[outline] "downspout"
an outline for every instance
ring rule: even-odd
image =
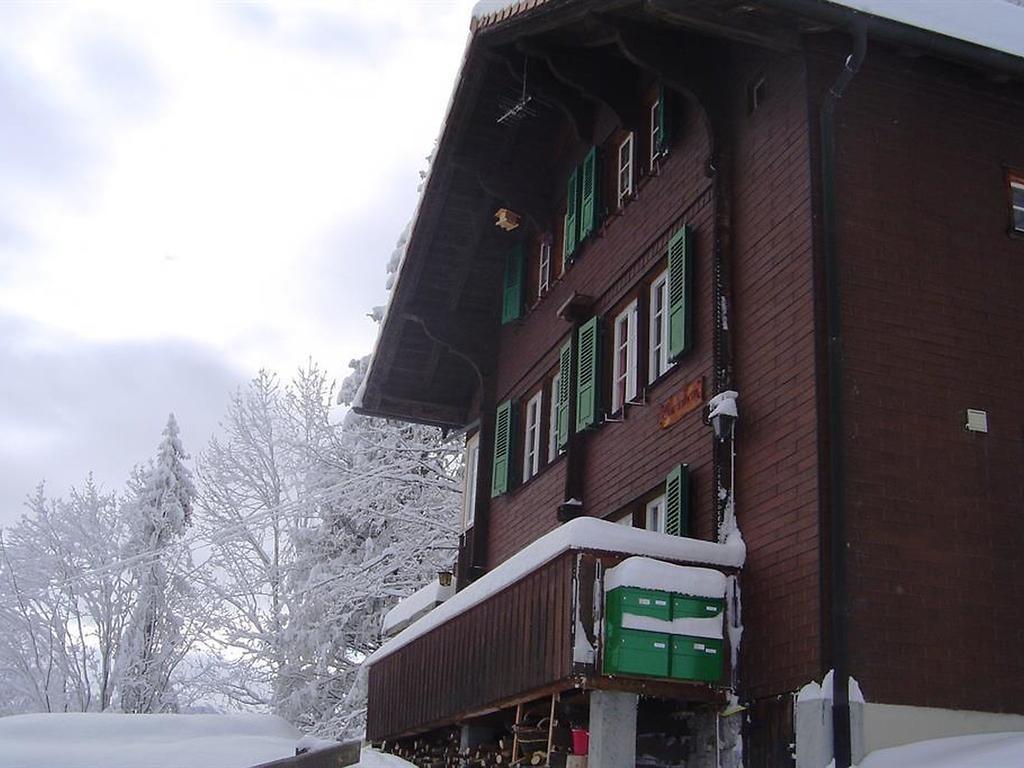
[[[832,722],[834,763],[836,768],[849,768],[851,763],[850,712],[848,691],[849,681],[847,634],[848,599],[846,585],[846,532],[844,504],[845,473],[843,455],[842,388],[842,343],[839,268],[836,246],[835,130],[834,121],[836,104],[862,65],[866,53],[867,37],[865,24],[859,23],[852,28],[854,47],[837,78],[826,94],[820,107],[820,144],[821,158],[823,255],[825,276],[827,347],[827,411],[829,442],[830,575],[831,579],[831,653],[834,672]]]

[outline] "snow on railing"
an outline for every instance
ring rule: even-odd
[[[565,552],[573,550],[593,550],[645,556],[680,562],[697,563],[739,569],[745,561],[746,547],[737,529],[724,543],[718,543],[630,528],[600,519],[583,517],[568,522],[535,541],[411,625],[366,658],[364,665],[369,666],[382,660],[413,641],[484,601]]]

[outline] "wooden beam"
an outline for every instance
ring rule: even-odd
[[[723,703],[727,700],[725,691],[704,683],[659,679],[653,679],[598,675],[584,675],[578,677],[578,687],[590,690],[606,690],[621,691],[683,701]]]
[[[596,50],[583,50],[547,45],[535,39],[525,38],[516,45],[526,56],[544,61],[554,77],[565,85],[578,91],[586,98],[604,105],[615,114],[621,125],[632,125],[637,112],[636,86],[637,82],[636,69],[619,57],[606,55]],[[609,39],[615,38],[609,33]]]

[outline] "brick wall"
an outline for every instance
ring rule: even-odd
[[[845,361],[844,399],[851,614],[851,672],[858,677],[869,701],[1024,713],[1024,665],[1018,652],[1024,644],[1024,443],[1024,312],[1024,240],[1009,238],[1005,164],[1024,166],[1024,88],[990,83],[978,75],[924,59],[907,59],[872,46],[865,67],[843,99],[838,110],[838,250],[841,263]],[[968,407],[989,411],[989,434],[965,432],[965,411]],[[815,64],[819,85],[835,75],[838,60]]]
[[[741,674],[745,690],[752,699],[794,689],[820,674],[819,462],[817,412],[813,247],[805,70],[800,57],[766,60],[750,56],[739,58],[736,80],[745,84],[764,74],[767,97],[755,113],[748,115],[745,102],[736,107],[736,192],[734,202],[734,309],[736,382],[740,396],[737,471],[737,515],[749,550],[742,579],[744,633]]]
[[[739,516],[750,554],[743,578],[744,623],[743,680],[748,695],[759,696],[793,689],[819,674],[818,446],[816,411],[812,240],[804,68],[800,58],[750,59],[739,53],[732,78],[737,144],[734,214],[736,370],[741,412],[737,485]],[[715,535],[711,432],[697,410],[666,431],[657,426],[661,403],[695,379],[703,377],[707,398],[712,392],[712,291],[713,199],[711,183],[705,173],[710,143],[695,112],[680,110],[674,147],[659,175],[643,181],[637,197],[621,214],[610,217],[601,236],[587,244],[579,260],[521,322],[501,332],[496,401],[525,393],[553,364],[570,327],[554,313],[573,291],[596,297],[596,312],[604,314],[634,290],[639,282],[659,270],[668,236],[684,221],[694,228],[695,333],[692,351],[648,391],[646,406],[627,407],[623,423],[608,423],[585,436],[584,498],[587,514],[605,517],[657,489],[673,464],[690,464],[694,536],[709,539]],[[556,508],[563,500],[565,462],[562,458],[525,485],[491,502],[489,553],[491,567],[557,525]],[[755,115],[747,115],[747,81],[766,75],[769,97]]]

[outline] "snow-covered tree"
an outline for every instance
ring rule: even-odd
[[[330,447],[307,462],[307,484],[317,502],[318,525],[298,542],[299,556],[290,581],[295,602],[287,629],[290,649],[289,664],[283,679],[282,713],[303,727],[333,736],[358,735],[364,727],[365,693],[358,684],[358,670],[362,659],[379,645],[381,618],[393,604],[451,567],[456,550],[461,448],[459,439],[445,436],[438,429],[365,417],[348,411],[341,423],[330,428],[329,437],[315,442]],[[341,401],[348,405],[366,373],[368,357],[351,363],[353,372],[341,385]]]
[[[222,622],[217,638],[235,670],[223,694],[239,704],[275,707],[274,691],[285,654],[282,637],[289,610],[290,595],[286,591],[287,574],[294,561],[294,542],[298,531],[306,526],[308,515],[302,488],[301,424],[297,424],[295,397],[289,387],[282,387],[276,375],[262,370],[245,388],[233,394],[222,426],[222,435],[211,440],[198,465],[200,500],[199,528],[211,543],[211,575],[206,587],[223,604]]]
[[[121,645],[118,661],[118,684],[121,708],[127,712],[141,713],[177,710],[171,676],[191,646],[196,616],[182,609],[196,606],[187,577],[191,568],[190,551],[180,542],[191,521],[195,490],[175,418],[170,414],[155,460],[147,467],[136,472],[131,484],[132,499],[124,506],[131,520],[132,536],[128,549],[136,591],[136,595]]]
[[[81,490],[72,489],[67,499],[49,499],[41,485],[26,504],[27,512],[18,523],[0,535],[0,711],[75,711],[102,710],[110,707],[113,691],[113,669],[124,621],[135,594],[129,576],[119,564],[130,533],[115,494],[101,491],[89,477]]]

